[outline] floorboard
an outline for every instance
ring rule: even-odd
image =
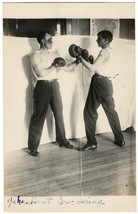
[[[76,149],[72,150],[64,148],[60,148],[55,142],[40,145],[39,149],[40,157],[33,157],[29,155],[27,148],[9,153],[10,154],[5,153],[4,158],[4,184],[5,196],[58,196],[103,195],[136,195],[136,137],[134,131],[126,131],[124,133],[126,145],[123,149],[113,144],[113,133],[106,133],[97,135],[98,146],[97,150],[91,151],[78,152]],[[86,137],[81,139],[69,140],[76,148],[83,146],[86,142]]]

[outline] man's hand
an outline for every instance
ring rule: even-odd
[[[56,57],[58,58],[55,58],[53,63],[51,64],[53,65],[57,68],[58,67],[64,67],[66,65],[66,61],[62,58],[60,57]]]

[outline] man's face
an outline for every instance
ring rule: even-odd
[[[106,43],[106,39],[102,38],[104,37],[98,36],[97,40],[96,40],[99,47],[104,47],[105,43]]]
[[[44,46],[48,49],[51,49],[52,47],[53,42],[52,39],[52,35],[47,33],[45,35],[44,41],[43,39],[44,44],[43,42]]]

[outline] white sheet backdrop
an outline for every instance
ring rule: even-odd
[[[4,61],[3,65],[4,71],[4,144],[6,152],[27,147],[28,131],[29,122],[32,111],[32,100],[33,88],[31,82],[31,74],[29,58],[28,55],[38,48],[38,45],[35,38],[21,38],[6,36],[4,36],[3,44],[4,46],[4,51],[3,55]],[[116,105],[116,109],[119,115],[122,129],[124,131],[127,127],[134,126],[135,128],[135,40],[114,39],[112,43],[112,47],[114,50],[114,60],[112,63],[111,69],[116,69],[119,74],[119,76],[113,80],[114,90],[114,97]],[[62,68],[59,74],[59,79],[63,104],[63,112],[67,138],[79,138],[85,136],[85,131],[83,119],[83,110],[88,90],[91,76],[81,64],[73,71],[65,72]],[[96,37],[82,36],[57,36],[53,38],[54,42],[53,50],[56,49],[61,57],[66,59],[67,63],[73,60],[68,53],[68,48],[72,43],[88,50],[95,58],[99,51],[96,41]],[[55,126],[53,117],[51,111],[49,110],[44,127],[41,140],[41,144],[53,141],[55,140]],[[101,106],[98,111],[99,113],[99,117],[97,123],[97,128],[96,133],[110,132],[111,130],[106,117]]]

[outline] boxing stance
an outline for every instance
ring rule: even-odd
[[[106,30],[105,30],[100,32],[96,35],[98,36],[97,41],[98,46],[101,47],[101,51],[100,51],[98,56],[95,61],[91,65],[81,54],[77,56],[78,60],[85,66],[92,75],[91,83],[85,105],[84,112],[84,118],[85,126],[87,141],[86,145],[84,145],[84,147],[77,149],[80,151],[88,150],[92,150],[97,148],[97,141],[95,136],[96,124],[96,123],[98,116],[97,110],[100,105],[101,104],[105,112],[114,135],[114,143],[122,148],[125,144],[124,138],[121,130],[119,118],[117,113],[115,110],[115,105],[113,97],[113,89],[112,82],[111,80],[117,76],[108,66],[109,65],[110,57],[112,57],[112,50],[110,46],[111,41],[112,43],[113,36],[111,32]]]
[[[35,156],[39,156],[38,148],[40,141],[43,127],[45,119],[49,105],[50,105],[55,119],[56,137],[57,144],[61,147],[65,147],[72,150],[73,146],[67,141],[66,137],[64,124],[62,110],[63,110],[61,97],[57,74],[58,68],[62,67],[66,65],[66,61],[55,53],[49,51],[52,47],[53,42],[51,33],[46,32],[42,32],[38,34],[37,40],[40,45],[40,49],[32,54],[30,58],[31,62],[32,72],[35,79],[36,80],[34,84],[35,88],[34,87],[33,100],[34,101],[33,108],[33,113],[30,120],[29,132],[28,141],[28,148],[30,151],[29,155]],[[74,61],[70,66],[70,69],[72,69],[78,64]]]

